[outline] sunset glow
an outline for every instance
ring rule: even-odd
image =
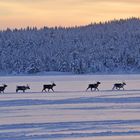
[[[87,0],[1,0],[0,3],[0,29],[6,29],[7,27],[12,28],[18,28],[30,26],[36,26],[39,28],[45,26],[50,26],[48,27],[57,26],[68,26],[83,25],[96,22],[124,18],[122,19],[133,17],[140,17],[140,0]]]

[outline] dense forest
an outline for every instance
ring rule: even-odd
[[[14,73],[18,74],[23,73],[23,74],[50,71],[70,72],[79,74],[82,73],[140,73],[140,19],[136,18],[132,18],[130,19],[122,20],[117,20],[101,23],[93,23],[86,26],[74,27],[56,27],[52,28],[44,27],[40,29],[27,27],[26,29],[8,29],[0,32],[0,72],[10,73],[10,74]]]

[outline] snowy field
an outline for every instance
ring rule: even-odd
[[[9,86],[6,89],[4,95],[2,92],[0,95],[0,140],[140,140],[140,75],[97,75],[71,76],[73,75],[65,76],[66,75],[60,76],[23,76],[15,77],[17,76],[10,77],[6,76],[4,77],[0,77],[0,84],[5,83]],[[45,93],[41,93],[42,85],[51,82],[55,82],[57,86],[54,88],[55,92]],[[89,83],[93,83],[100,80],[101,84],[99,87],[100,91],[93,92],[89,91],[87,92],[85,91]],[[126,81],[125,91],[112,91],[113,84],[116,82],[121,82]],[[22,92],[16,93],[15,91],[17,85],[26,85],[28,83],[31,89],[22,94]]]

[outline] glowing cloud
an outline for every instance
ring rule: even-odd
[[[17,28],[29,26],[35,26],[39,27],[44,26],[70,26],[87,24],[91,22],[96,22],[109,20],[123,18],[135,17],[139,17],[140,15],[140,1],[138,0],[116,0],[118,1],[112,0],[1,0],[0,3],[0,28],[2,29],[8,27],[14,28],[17,27]]]

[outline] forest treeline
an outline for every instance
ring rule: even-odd
[[[34,73],[48,71],[73,72],[71,73],[123,73],[127,72],[140,73],[140,19],[136,18],[131,18],[124,20],[117,20],[101,23],[93,23],[86,26],[63,28],[65,27],[56,27],[52,28],[44,27],[40,29],[27,27],[26,29],[8,29],[0,32],[0,72],[11,73],[17,73],[15,74],[24,73]]]

